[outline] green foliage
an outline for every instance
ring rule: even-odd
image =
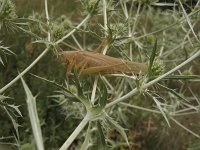
[[[0,3],[0,7],[1,5],[0,10],[0,20],[4,20],[13,19],[17,17],[16,10],[15,11],[15,6],[11,0],[1,0]]]
[[[72,27],[72,22],[68,19],[70,18],[68,18],[64,15],[63,15],[59,17],[52,23],[52,35],[55,41],[56,41],[63,37],[65,35],[63,34],[67,32],[66,31]]]
[[[0,0],[0,31],[3,33],[7,31],[14,31],[15,29],[16,23],[15,25],[14,21],[17,17],[14,4],[13,3],[11,0]]]
[[[100,1],[101,0],[81,0],[82,3],[85,8],[86,12],[85,11],[86,14],[91,13],[93,15],[97,14],[100,10],[98,6],[98,5]]]
[[[15,54],[10,50],[8,49],[10,48],[0,45],[0,63],[3,65],[4,65],[4,60],[6,60],[6,55]],[[0,40],[0,44],[2,43]],[[2,59],[2,57],[3,57],[3,58]]]
[[[6,102],[7,101],[5,100],[10,98],[3,95],[0,95],[0,106],[2,111],[3,109],[6,113],[8,117],[11,121],[13,125],[15,132],[16,138],[18,141],[20,137],[19,136],[19,127],[22,125],[18,124],[17,119],[19,117],[23,117],[21,111],[19,110],[19,106],[17,106],[13,104],[9,104]]]
[[[153,63],[152,68],[151,66],[151,71],[150,76],[154,77],[152,76],[158,76],[163,74],[164,72],[164,65],[161,60],[155,60]]]

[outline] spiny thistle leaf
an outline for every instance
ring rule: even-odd
[[[18,129],[20,126],[17,122],[15,118],[18,117],[15,113],[16,111],[17,113],[20,117],[23,117],[18,107],[20,106],[10,105],[3,101],[6,99],[11,97],[3,96],[5,95],[0,95],[0,106],[4,109],[11,120],[15,130],[17,136],[17,140],[19,140],[19,133]],[[15,111],[12,110],[14,109]]]
[[[0,19],[3,20],[8,19],[12,19],[17,17],[16,13],[15,6],[11,0],[0,0]]]
[[[20,126],[16,121],[13,116],[13,115],[12,111],[11,111],[5,107],[4,108],[4,109],[8,115],[11,120],[15,130],[17,137],[18,141],[19,139],[19,130],[18,129]]]
[[[162,107],[161,108],[161,104],[157,99],[157,98],[152,96],[153,99],[161,113],[166,121],[169,127],[171,127],[168,119]]]
[[[83,5],[86,7],[87,13],[91,13],[89,14],[94,15],[98,13],[99,11],[98,5],[100,0],[82,0]]]
[[[100,121],[97,121],[98,134],[99,138],[98,142],[99,144],[97,145],[100,145],[105,148],[107,147],[106,140],[104,139],[106,139],[104,135],[102,127]]]
[[[10,105],[7,105],[12,108],[17,112],[20,117],[23,117],[20,110],[19,111],[19,106],[13,105],[14,104]]]
[[[116,129],[121,135],[126,142],[129,147],[129,144],[127,136],[125,132],[125,129],[118,124],[115,120],[112,120],[114,119],[109,116],[107,114],[105,118],[106,120],[112,128]]]
[[[99,81],[102,87],[102,89],[101,87],[102,91],[100,91],[100,98],[99,103],[102,109],[103,108],[104,108],[107,102],[107,95],[108,97],[107,87],[105,85],[104,81],[102,79],[101,77]]]
[[[165,77],[165,79],[169,79],[180,80],[187,80],[196,79],[200,79],[200,76],[198,75],[170,75],[172,76]]]
[[[33,132],[33,133],[37,147],[40,150],[44,150],[44,147],[43,142],[41,129],[40,124],[39,118],[37,112],[36,104],[36,100],[33,96],[30,90],[23,79],[22,77],[21,79],[22,83],[27,97],[26,100],[28,108],[29,116],[30,119]]]
[[[86,134],[85,139],[80,149],[87,150],[89,147],[90,140],[91,136],[90,131],[91,133],[91,123],[90,121]]]
[[[12,52],[9,48],[10,47],[4,47],[6,46],[0,45],[0,61],[1,64],[4,65],[4,62],[2,58],[3,56],[6,61],[6,55],[14,54],[14,55],[16,54]],[[1,41],[0,41],[0,44],[3,42]]]
[[[12,2],[11,0],[0,0],[0,30],[2,30],[2,32],[8,31],[9,30],[13,31],[15,30],[17,25],[16,25],[14,21],[17,17],[16,13],[15,6]]]

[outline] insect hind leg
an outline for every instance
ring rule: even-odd
[[[67,69],[67,74],[68,76],[71,75],[71,71],[73,67],[74,67],[76,62],[74,56],[71,62],[69,62]]]
[[[78,78],[79,78],[81,74],[87,65],[88,64],[88,60],[85,59],[83,60],[76,66],[77,70],[79,70],[78,73]]]

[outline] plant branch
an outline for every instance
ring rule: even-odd
[[[162,114],[160,111],[147,108],[146,108],[139,106],[135,105],[122,102],[121,101],[120,105],[136,109],[149,112],[159,114],[163,115]],[[172,113],[170,112],[166,112],[171,116],[180,116],[187,115],[196,114],[199,112],[197,111],[182,113],[178,113],[178,111],[176,111]],[[184,109],[181,111],[188,111],[191,109]]]
[[[50,49],[51,48],[47,47],[32,63],[22,72],[11,81],[6,85],[2,88],[0,90],[0,94],[2,93],[11,86],[17,81],[32,68]],[[56,42],[54,43],[57,44],[58,44],[67,38],[72,34],[86,22],[89,21],[87,20],[91,17],[90,13],[80,24],[65,36]]]
[[[108,25],[107,16],[107,4],[106,0],[103,0],[103,11],[104,25],[105,33],[105,37],[107,37],[107,29],[108,31],[107,23]],[[107,44],[103,50],[103,54],[105,55],[107,51],[108,47],[108,46]]]
[[[56,45],[62,42],[71,35],[84,24],[91,18],[91,14],[88,14],[84,20],[76,27],[66,35],[62,38],[55,42],[55,46]]]
[[[121,105],[133,108],[145,111],[158,114],[161,114],[161,112],[159,111],[146,108],[134,105],[132,105],[127,103],[121,102],[120,105]]]
[[[49,20],[48,7],[47,0],[45,0],[45,11],[47,23],[48,29],[48,34],[47,32],[48,36],[48,38],[47,36],[49,43],[51,40],[51,36],[49,27],[50,23]]]
[[[11,86],[17,81],[25,74],[40,60],[49,50],[49,47],[47,47],[33,62],[23,71],[11,81],[6,85],[2,88],[0,90],[0,95],[2,93]]]
[[[171,70],[157,78],[147,83],[142,86],[141,85],[141,89],[146,89],[151,86],[158,82],[167,76],[176,71],[190,62],[196,58],[200,56],[200,50],[198,50],[198,51],[185,61],[180,64]],[[134,89],[127,94],[123,96],[108,104],[107,104],[105,108],[108,108],[118,103],[123,101],[139,92],[139,89],[136,88]]]
[[[67,150],[72,143],[81,131],[82,131],[89,121],[91,117],[91,114],[89,113],[87,113],[84,118],[73,132],[70,136],[61,147],[59,150]]]

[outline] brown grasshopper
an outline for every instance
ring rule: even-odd
[[[111,74],[123,73],[126,74],[138,74],[142,73],[143,74],[147,72],[147,65],[143,63],[134,62],[125,60],[122,59],[109,56],[98,53],[86,51],[64,51],[60,53],[61,59],[67,67],[67,75],[71,75],[71,71],[74,67],[78,72],[78,77],[82,74],[102,74],[100,75]],[[102,49],[102,44],[97,49],[98,51],[101,47]],[[105,42],[106,41],[102,42],[105,43]],[[107,40],[106,43],[108,42]]]

